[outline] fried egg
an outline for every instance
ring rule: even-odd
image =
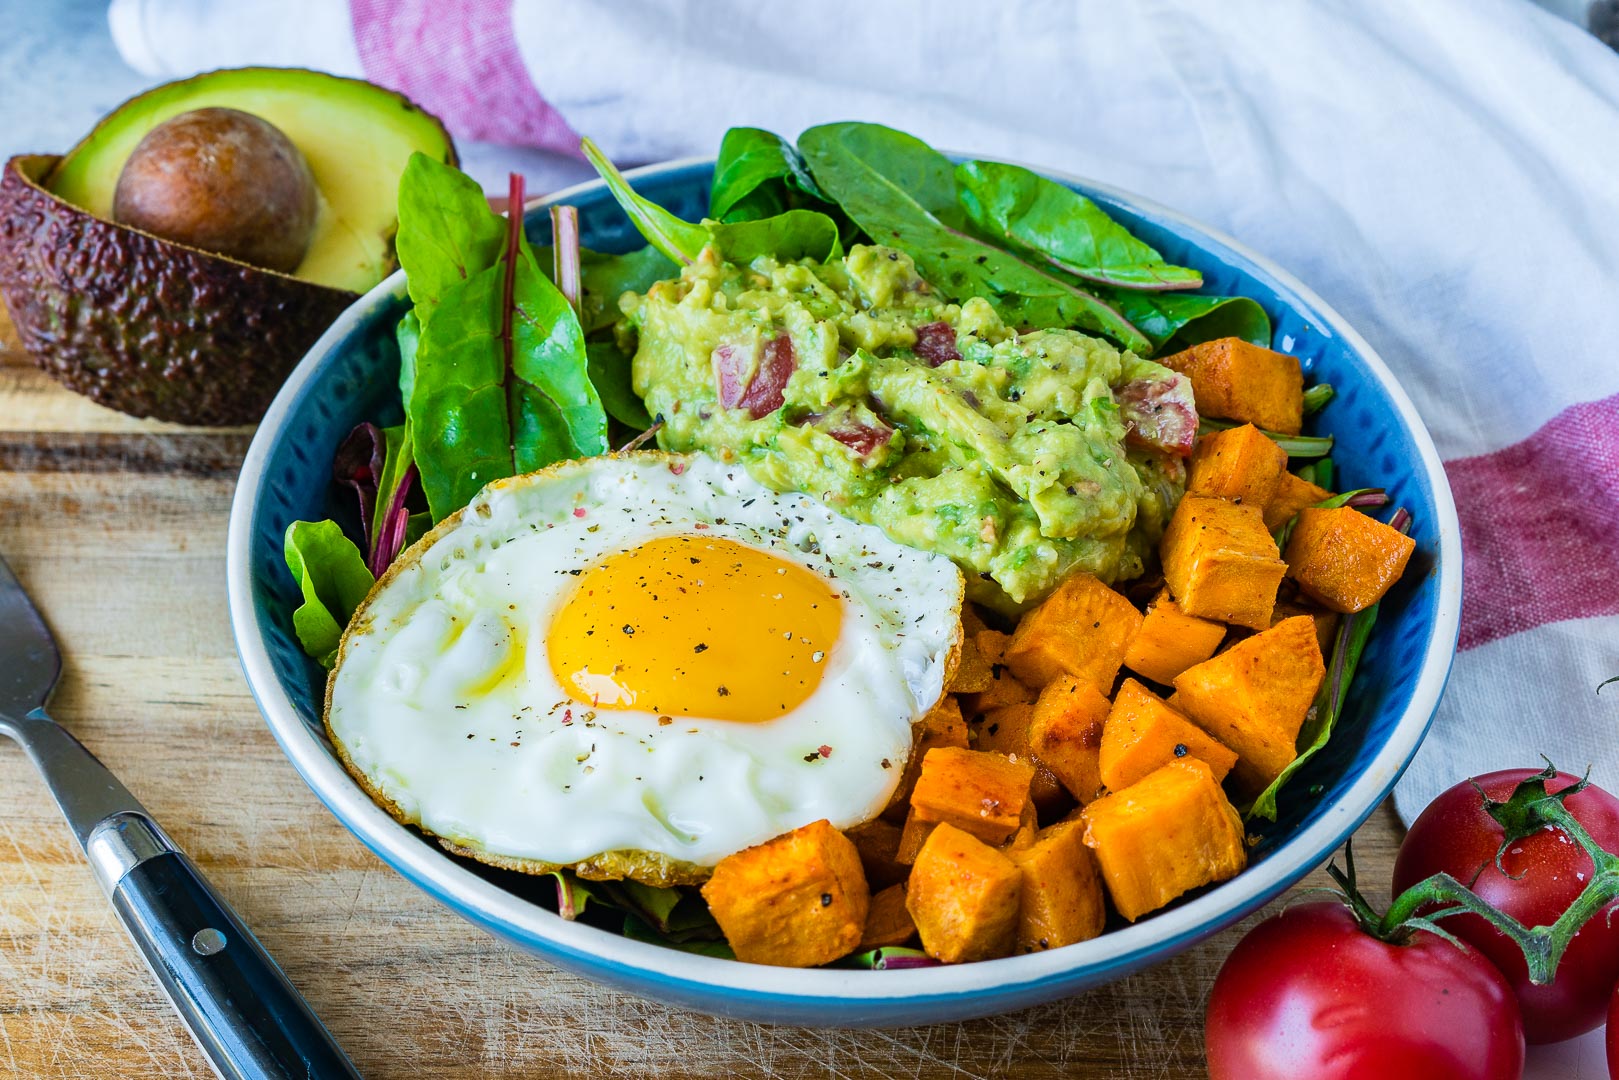
[[[772,493],[740,469],[705,458],[643,453],[584,460],[493,483],[399,558],[352,618],[328,685],[325,723],[348,768],[380,804],[460,851],[499,865],[536,872],[571,866],[590,876],[629,876],[657,884],[701,880],[722,857],[822,818],[846,828],[876,816],[888,802],[912,749],[912,726],[941,696],[959,648],[962,578],[952,561],[893,543],[878,529],[845,519],[808,495]]]

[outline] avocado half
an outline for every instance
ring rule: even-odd
[[[72,389],[128,414],[194,424],[240,424],[258,420],[290,370],[338,314],[395,268],[396,197],[399,178],[412,152],[457,164],[453,143],[440,122],[402,96],[366,82],[298,69],[246,68],[213,72],[153,89],[122,104],[66,155],[14,156],[0,176],[0,292],[25,347],[41,367]],[[263,118],[281,130],[304,154],[319,191],[319,211],[308,252],[293,274],[279,273],[164,239],[112,221],[113,194],[124,163],[146,132],[179,113],[212,106],[234,108]]]

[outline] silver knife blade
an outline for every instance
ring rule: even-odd
[[[113,774],[80,743],[44,711],[61,673],[61,655],[45,622],[4,560],[0,557],[0,732],[19,742],[45,776],[59,806],[82,846],[100,823],[121,814],[147,815],[143,806]]]
[[[20,719],[32,711],[45,705],[54,689],[61,671],[61,657],[50,631],[4,559],[0,557],[0,715]]]

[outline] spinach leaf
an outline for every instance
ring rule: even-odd
[[[631,380],[632,359],[612,340],[590,341],[586,347],[590,377],[597,390],[606,411],[612,418],[632,429],[640,432],[651,426],[652,420],[640,398],[634,393]]]
[[[302,594],[302,602],[293,614],[294,631],[305,652],[328,668],[332,667],[345,625],[375,583],[359,549],[333,520],[317,522],[295,521],[290,524],[284,537],[284,558]]]
[[[926,279],[952,300],[980,296],[990,301],[1012,325],[1080,327],[1109,336],[1126,347],[1146,354],[1151,344],[1124,315],[1082,287],[1029,264],[1013,254],[962,232],[954,191],[953,170],[947,159],[912,137],[877,125],[848,123],[813,127],[802,134],[798,146],[821,188],[875,241],[899,248],[911,256]]]
[[[1098,286],[1097,294],[1114,304],[1123,315],[1151,341],[1152,350],[1144,355],[1173,352],[1201,342],[1227,337],[1237,337],[1254,344],[1270,347],[1271,325],[1268,315],[1256,301],[1246,297],[1223,297],[1198,294],[1156,294]]]
[[[581,147],[631,221],[652,246],[676,264],[692,263],[710,243],[727,260],[745,263],[763,254],[785,260],[808,258],[824,261],[842,250],[836,222],[824,214],[809,209],[793,209],[764,219],[726,223],[710,220],[700,224],[689,223],[641,196],[588,138],[581,141]]]
[[[756,128],[736,127],[728,130],[723,138],[716,163],[710,198],[710,216],[724,222],[756,220],[776,215],[794,207],[796,194],[823,204],[831,203],[820,190],[794,147],[775,133]]]
[[[502,252],[506,231],[504,220],[493,212],[481,187],[467,175],[418,151],[410,158],[400,180],[398,196],[398,230],[395,243],[398,258],[407,275],[407,287],[420,319],[425,320],[451,286],[494,264]]]
[[[1168,264],[1154,248],[1134,236],[1086,196],[1019,166],[983,161],[969,161],[957,166],[954,175],[959,201],[973,227],[994,241],[1044,261],[1084,281],[1130,289],[1157,291],[1196,288],[1203,283],[1198,271]]]
[[[1277,795],[1288,780],[1327,744],[1341,715],[1344,700],[1377,616],[1378,605],[1374,604],[1362,611],[1344,616],[1337,634],[1331,659],[1331,665],[1297,738],[1298,755],[1259,796],[1244,815],[1248,818],[1262,817],[1275,822],[1277,815]]]

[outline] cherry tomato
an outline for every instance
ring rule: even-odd
[[[1296,904],[1255,926],[1228,957],[1212,989],[1206,1020],[1206,1049],[1211,1080],[1431,1080],[1519,1080],[1524,1063],[1524,1040],[1516,1001],[1504,977],[1476,952],[1420,930],[1404,945],[1390,945],[1363,932],[1342,902]]]
[[[1393,883],[1396,894],[1434,873],[1445,871],[1473,889],[1483,900],[1527,926],[1551,924],[1579,894],[1594,872],[1590,857],[1561,830],[1545,830],[1514,844],[1502,858],[1505,875],[1494,864],[1503,834],[1470,782],[1462,782],[1438,796],[1412,824],[1397,856]],[[1513,942],[1474,914],[1447,917],[1440,925],[1476,947],[1504,973],[1518,996],[1528,1043],[1549,1043],[1571,1038],[1601,1025],[1619,973],[1619,914],[1609,923],[1610,906],[1580,929],[1561,960],[1554,981],[1545,987],[1530,984],[1521,951]],[[1566,807],[1605,851],[1619,852],[1619,799],[1592,785],[1565,800]],[[1476,779],[1491,799],[1505,800],[1518,782],[1536,773],[1528,769],[1500,771]],[[1577,777],[1561,773],[1546,786],[1552,794],[1577,781]]]
[[[1619,987],[1616,988],[1611,998],[1607,1016],[1606,1043],[1607,1062],[1610,1080],[1619,1080]]]

